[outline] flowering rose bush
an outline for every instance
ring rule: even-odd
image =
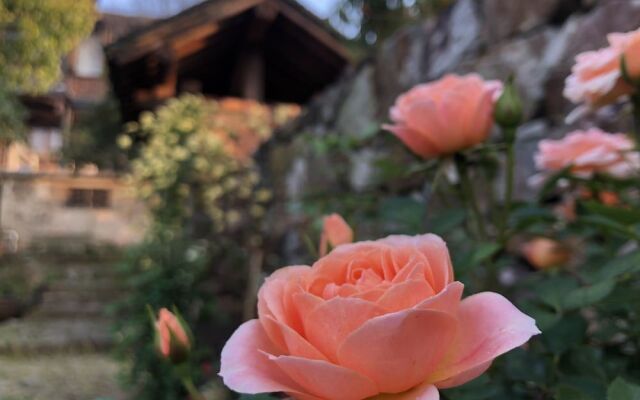
[[[463,284],[454,280],[454,272],[446,245],[438,236],[429,234],[414,237],[393,235],[385,239],[339,246],[312,266],[294,266],[278,270],[268,278],[259,293],[258,318],[244,323],[228,341],[222,353],[220,374],[231,389],[242,393],[285,392],[298,399],[360,400],[383,393],[404,395],[396,398],[433,400],[439,398],[437,389],[460,385],[479,376],[490,366],[494,358],[528,341],[530,337],[539,333],[534,320],[521,312],[500,294],[485,292],[461,300]]]
[[[394,124],[385,126],[416,154],[424,158],[431,158],[449,154],[478,144],[487,139],[493,125],[493,109],[502,87],[501,83],[496,81],[485,81],[478,75],[472,74],[467,76],[448,75],[437,81],[416,86],[398,98],[395,104],[390,110],[390,117]]]
[[[557,140],[545,139],[540,142],[538,152],[535,156],[535,161],[538,168],[547,171],[559,171],[568,167],[573,175],[587,178],[597,174],[605,174],[620,178],[625,178],[637,173],[640,166],[640,153],[634,151],[635,145],[629,137],[623,134],[610,134],[597,129],[593,129],[586,131],[575,131],[568,134],[563,139]]]

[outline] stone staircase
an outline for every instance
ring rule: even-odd
[[[109,306],[123,291],[118,285],[113,263],[79,262],[75,261],[63,262],[59,261],[47,266],[48,284],[37,304],[24,317],[4,322],[0,326],[0,354],[32,354],[62,352],[94,351],[108,348],[112,343],[111,320],[108,311]]]

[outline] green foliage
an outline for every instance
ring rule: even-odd
[[[618,377],[611,384],[608,389],[607,394],[607,400],[640,400],[640,386],[629,383],[623,379]]]
[[[133,249],[119,268],[126,286],[127,295],[114,305],[114,314],[123,316],[115,326],[116,336],[116,353],[127,367],[124,376],[124,382],[137,393],[135,399],[146,400],[182,400],[185,395],[180,382],[174,375],[170,365],[158,355],[154,345],[154,331],[149,320],[148,307],[157,310],[163,307],[170,308],[175,307],[181,311],[183,317],[189,326],[195,326],[205,318],[210,310],[203,308],[205,301],[212,306],[201,286],[202,281],[206,274],[209,256],[207,248],[197,244],[185,237],[178,231],[157,227],[149,235],[145,242]],[[197,356],[191,359],[190,369],[197,370],[197,362],[207,351],[206,346],[199,342]]]
[[[0,141],[8,142],[21,138],[24,130],[23,123],[25,112],[15,95],[23,93],[38,94],[46,92],[59,80],[61,60],[83,37],[89,35],[94,25],[96,15],[94,2],[90,0],[0,0]]]
[[[0,82],[0,147],[10,142],[22,139],[24,135],[24,129],[25,129],[23,121],[26,116],[26,111],[24,107],[20,102],[17,97],[9,92],[2,82]]]
[[[117,139],[122,127],[118,102],[113,96],[109,96],[105,101],[80,114],[78,120],[69,134],[70,140],[65,141],[65,146],[62,150],[63,159],[76,163],[76,166],[92,163],[104,169],[120,171],[125,169],[128,163],[125,151],[118,146]]]
[[[94,2],[89,0],[1,0],[0,5],[0,33],[4,39],[0,41],[0,76],[9,89],[14,92],[42,93],[46,91],[59,80],[61,56],[66,55],[81,39],[90,34],[96,15]]]
[[[259,177],[250,155],[251,146],[242,146],[266,134],[270,121],[263,107],[245,109],[240,119],[229,119],[222,109],[224,104],[198,96],[187,95],[170,101],[154,113],[144,113],[138,122],[127,126],[127,133],[119,138],[120,144],[132,145],[128,150],[134,155],[129,178],[140,199],[145,202],[152,217],[152,224],[146,242],[134,249],[121,270],[130,290],[117,307],[118,314],[125,316],[117,328],[118,351],[128,367],[125,371],[127,384],[138,390],[135,399],[150,400],[184,399],[184,394],[180,384],[167,364],[160,359],[153,348],[152,331],[147,313],[147,305],[156,310],[161,307],[177,307],[196,335],[203,323],[214,323],[219,336],[226,338],[224,326],[239,319],[236,311],[219,316],[215,312],[215,293],[211,282],[225,282],[220,289],[229,300],[239,303],[246,286],[247,249],[252,249],[261,244],[261,221],[265,205],[271,195],[269,191],[259,187]],[[197,361],[214,358],[214,348],[222,344],[207,336],[196,344],[197,353],[192,360],[191,371],[197,371]]]
[[[198,96],[186,95],[178,99],[172,99],[155,114],[146,113],[141,116],[139,123],[130,125],[128,130],[134,137],[138,136],[147,141],[131,164],[132,172],[130,178],[140,198],[149,206],[157,220],[173,223],[184,223],[200,211],[205,213],[210,218],[213,232],[237,231],[242,226],[247,226],[264,215],[264,203],[271,199],[271,194],[268,190],[258,188],[259,176],[250,158],[243,158],[234,152],[238,135],[230,128],[216,126],[217,103]]]
[[[452,0],[418,0],[409,5],[401,0],[392,1],[384,0],[343,0],[340,5],[336,17],[341,23],[359,27],[355,41],[362,45],[370,45],[378,43],[404,25],[411,23],[435,14],[449,5]]]

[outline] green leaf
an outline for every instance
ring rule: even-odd
[[[614,279],[624,274],[640,272],[640,251],[635,251],[614,260],[602,266],[592,273],[584,276],[591,282],[600,282],[607,280]]]
[[[640,210],[633,208],[613,207],[607,206],[595,201],[581,202],[581,205],[588,213],[602,216],[623,225],[631,225],[640,223]]]
[[[523,206],[517,208],[512,212],[510,217],[511,221],[511,225],[516,227],[516,230],[522,230],[533,225],[543,222],[551,223],[556,221],[556,217],[553,212],[553,211],[548,208],[533,206]]]
[[[639,237],[637,233],[629,227],[625,225],[619,223],[614,220],[608,218],[601,215],[587,215],[579,218],[578,222],[587,225],[589,225],[600,230],[605,230],[611,233],[615,233],[623,236],[628,238],[637,240]]]
[[[394,233],[397,232],[416,234],[423,231],[423,222],[425,218],[425,207],[423,203],[411,197],[393,197],[384,200],[380,203],[379,216],[386,224],[390,226],[390,231]]]
[[[461,274],[463,274],[469,269],[479,265],[490,258],[500,250],[501,246],[495,243],[479,243],[467,253],[462,255],[459,259],[455,258],[456,271]]]
[[[466,220],[467,214],[467,210],[460,208],[455,208],[457,209],[445,210],[432,217],[429,222],[429,231],[442,235],[449,233],[449,232],[462,224]]]
[[[595,400],[579,389],[569,385],[563,384],[557,386],[555,392],[555,400]]]
[[[477,265],[487,260],[497,253],[501,249],[501,245],[494,243],[479,243],[477,247],[472,254],[471,258],[473,265]]]
[[[564,299],[562,305],[565,310],[569,310],[581,308],[591,305],[600,301],[609,295],[614,288],[616,283],[615,280],[606,280],[591,286],[583,287],[574,290],[568,293]]]
[[[559,355],[570,349],[579,347],[583,341],[586,334],[587,326],[587,322],[579,314],[567,314],[552,327],[543,332],[540,339],[553,354]]]
[[[609,385],[607,393],[607,400],[640,400],[640,386],[628,383],[622,378],[618,377]]]
[[[540,301],[550,306],[557,311],[562,310],[564,303],[564,299],[567,293],[578,288],[578,284],[574,279],[563,277],[554,277],[539,283],[533,288],[536,292]]]

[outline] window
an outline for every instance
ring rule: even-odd
[[[102,189],[71,189],[68,194],[66,202],[66,206],[72,208],[94,208],[98,209],[103,208],[109,208],[110,204],[110,191]]]
[[[39,155],[50,155],[59,151],[63,145],[63,138],[60,129],[55,128],[33,127],[29,136],[29,143],[32,150]]]
[[[102,46],[98,39],[94,37],[90,37],[84,41],[77,47],[74,67],[74,71],[77,76],[83,78],[99,78],[102,76],[104,67],[105,59]]]

